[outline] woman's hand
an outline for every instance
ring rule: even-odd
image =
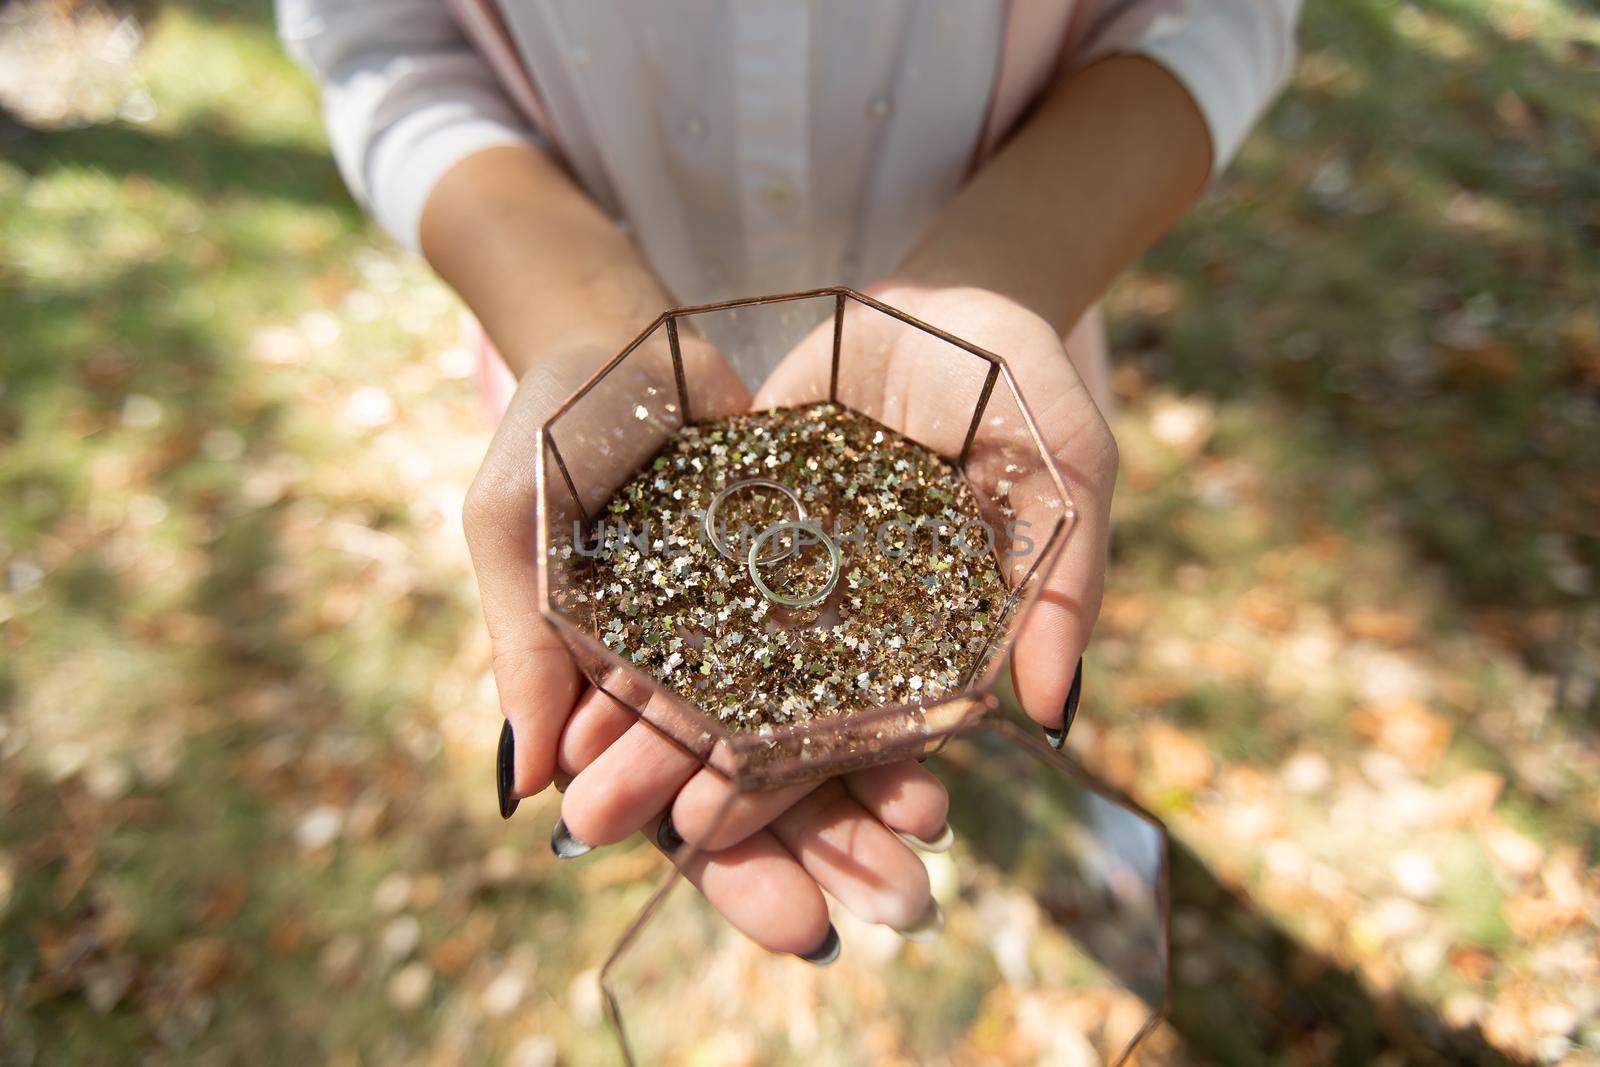
[[[1014,647],[1013,680],[1022,707],[1058,748],[1076,702],[1078,665],[1099,611],[1107,553],[1110,506],[1117,468],[1117,449],[1107,424],[1052,324],[1006,297],[977,288],[939,288],[889,282],[871,292],[887,304],[1001,356],[1007,362],[1068,489],[1076,515],[1063,555],[1045,577],[1043,593]],[[858,308],[845,318],[838,396],[915,440],[959,447],[972,416],[976,394],[967,360],[956,359],[947,342],[878,313]],[[754,398],[758,409],[827,398],[832,361],[832,320],[804,340],[779,366]],[[1038,552],[1060,512],[1044,471],[1022,470],[1006,490]],[[1026,430],[1014,406],[994,400],[988,405],[967,472],[982,482],[984,451],[1019,446],[1026,453]],[[1008,578],[1015,582],[1033,560],[1019,555]],[[993,494],[999,486],[978,485]]]
[[[493,649],[493,670],[506,720],[499,753],[502,814],[554,781],[567,783],[551,847],[566,859],[644,830],[664,852],[686,861],[685,874],[736,927],[767,948],[826,962],[837,947],[821,891],[825,889],[860,918],[916,934],[937,920],[925,870],[902,837],[928,848],[948,848],[947,796],[935,777],[914,763],[857,772],[832,781],[733,796],[732,786],[583,678],[558,634],[540,614],[535,565],[536,498],[531,458],[538,428],[610,353],[586,348],[542,360],[523,378],[469,493],[464,519]],[[749,397],[718,353],[684,338],[684,358],[697,382],[741,410]],[[631,471],[606,470],[599,449],[569,461],[589,465],[580,480],[588,484],[619,484]],[[703,848],[689,858],[685,840]]]
[[[557,780],[568,782],[552,844],[565,857],[620,840],[641,829],[666,846],[684,839],[717,850],[690,860],[685,873],[735,926],[769,949],[814,956],[831,941],[823,887],[863,919],[913,930],[934,916],[925,870],[896,834],[947,844],[945,790],[918,766],[869,770],[823,785],[739,796],[714,827],[731,794],[730,786],[587,683],[539,610],[535,571],[533,453],[537,432],[559,404],[670,301],[632,243],[545,155],[529,147],[489,148],[458,163],[436,185],[422,214],[421,243],[429,261],[470,306],[521,381],[467,500],[465,522],[493,647],[494,672],[506,721],[501,740],[503,812]],[[748,394],[708,347],[685,345],[698,384],[719,374],[733,410],[747,406]],[[594,454],[568,454],[568,463],[597,461]],[[615,486],[630,472],[610,472]]]

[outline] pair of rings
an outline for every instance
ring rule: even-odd
[[[703,529],[709,541],[719,554],[732,561],[739,562],[739,558],[718,532],[716,516],[724,501],[735,492],[753,489],[765,489],[775,491],[786,497],[794,507],[796,518],[770,524],[753,539],[744,561],[746,569],[759,592],[772,603],[791,608],[805,608],[821,603],[833,590],[841,576],[842,558],[838,545],[816,522],[810,521],[798,494],[788,485],[766,478],[750,478],[727,484],[713,496],[703,516]],[[798,597],[787,596],[772,589],[762,577],[760,569],[787,558],[799,550],[801,532],[818,538],[829,555],[829,574],[817,589]],[[784,532],[792,533],[788,546],[775,554],[763,556],[762,551],[772,539]]]

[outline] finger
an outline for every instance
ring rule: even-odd
[[[870,814],[836,781],[829,781],[796,803],[774,821],[770,830],[817,882],[862,921],[884,924],[903,931],[918,931],[934,914],[928,874],[922,863],[898,837]]]
[[[714,850],[727,848],[767,825],[797,799],[815,787],[815,783],[733,796],[733,785],[724,776],[702,767],[681,787],[672,803],[674,825],[684,839],[696,845]],[[591,689],[579,701],[560,740],[559,767],[564,774],[574,777],[593,763],[637,723],[637,716],[608,695]],[[585,843],[597,844],[576,831],[568,820],[568,830]],[[638,806],[646,805],[653,795],[639,799]]]
[[[659,820],[652,824],[651,838],[681,869],[686,879],[736,928],[764,948],[813,958],[817,962],[830,962],[838,939],[828,918],[826,902],[816,882],[770,831],[761,831],[728,849],[712,852],[693,849],[679,842],[675,848],[664,847],[663,836],[671,843],[671,835],[661,833]]]
[[[569,780],[588,766],[640,719],[640,714],[635,708],[649,705],[651,698],[648,685],[614,665],[584,689],[562,733],[558,750],[558,766]]]
[[[735,795],[734,785],[727,778],[704,767],[686,783],[673,802],[672,819],[677,830],[684,839],[702,847],[715,850],[729,847],[765,826],[817,786],[815,782]]]
[[[686,386],[689,392],[692,418],[704,419],[751,410],[751,393],[736,370],[715,347],[693,336],[694,325],[692,316],[687,319],[680,319],[680,349]]]
[[[561,734],[558,750],[558,765],[562,773],[573,778],[590,765],[638,721],[638,716],[608,694],[590,687],[580,697]]]
[[[932,773],[915,762],[905,761],[850,773],[843,777],[844,786],[860,805],[886,826],[923,851],[942,852],[951,846],[953,838],[947,818],[949,798],[943,783]]]
[[[541,621],[528,624],[526,632],[514,637],[495,637],[496,623],[489,624],[492,644],[509,646],[495,650],[492,669],[504,716],[511,729],[513,749],[513,775],[509,798],[519,800],[539,793],[550,783],[556,768],[556,748],[562,725],[580,687],[580,680],[567,649],[551,627]]]
[[[539,591],[532,561],[538,556],[534,542],[537,502],[532,465],[524,460],[529,443],[537,436],[526,406],[514,399],[490,446],[487,456],[466,498],[462,515],[493,653],[492,668],[504,716],[510,724],[514,748],[511,795],[520,798],[539,792],[553,777],[559,733],[579,691],[579,674],[557,632],[538,614]]]
[[[698,760],[666,739],[645,722],[636,722],[574,777],[563,796],[561,816],[567,832],[581,844],[592,847],[615,843],[633,834],[670,805],[674,796],[701,765]]]
[[[752,409],[756,410],[814,402],[828,399],[832,364],[833,317],[815,328],[785,356],[759,387],[751,403]]]
[[[737,848],[719,850],[715,855],[698,854],[684,867],[686,876],[733,925],[766,949],[803,955],[813,954],[832,934],[821,893],[813,880],[769,833],[758,833],[737,843]],[[562,737],[562,767],[567,774],[576,774],[588,767],[638,722],[633,714],[606,694],[590,689],[580,701]],[[682,849],[681,839],[671,850],[663,847],[659,819],[648,829],[652,842],[670,855]]]
[[[1004,557],[1009,585],[1022,582],[1047,549],[1052,531],[1069,515],[1064,547],[1041,579],[1040,593],[1013,648],[1012,675],[1019,701],[1031,719],[1048,728],[1062,727],[1081,659],[1099,612],[1109,537],[1110,507],[1117,469],[1117,446],[1085,383],[1048,323],[1029,319],[1013,323],[1016,332],[1005,352],[1012,378],[1031,411],[1039,435],[1036,439],[1008,384],[997,384],[970,450],[965,471],[977,486],[1012,509],[1018,540]],[[978,324],[967,335],[984,340]],[[996,529],[1002,542],[1011,531]]]

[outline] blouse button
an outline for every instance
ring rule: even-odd
[[[764,196],[771,208],[777,211],[783,211],[790,207],[798,198],[798,192],[792,184],[779,182],[767,186],[763,191]]]

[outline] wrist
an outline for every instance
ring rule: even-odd
[[[667,306],[664,295],[651,303],[643,299],[595,298],[581,289],[564,287],[530,302],[513,320],[502,324],[508,335],[501,347],[508,364],[519,379],[543,363],[573,364],[587,362],[596,367],[628,346]]]
[[[571,358],[573,352],[591,348],[616,353],[665,307],[667,298],[630,238],[536,148],[520,146],[488,149],[459,162],[436,185],[422,213],[422,251],[434,269],[465,301],[518,377],[551,358]]]

